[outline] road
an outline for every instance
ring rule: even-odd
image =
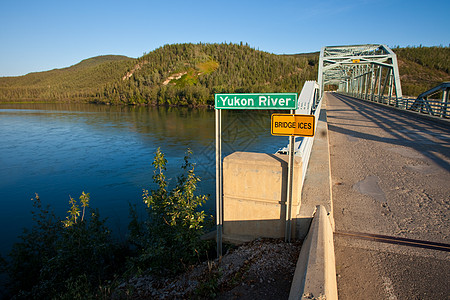
[[[336,267],[339,299],[450,299],[450,252],[400,245],[389,244],[338,234],[344,232],[353,232],[377,234],[450,244],[450,224],[449,219],[450,197],[450,126],[437,123],[379,106],[328,92],[325,96],[329,134],[333,201],[334,201]]]

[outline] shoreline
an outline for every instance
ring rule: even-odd
[[[116,103],[97,101],[75,100],[58,101],[48,100],[49,101],[43,100],[39,100],[35,101],[27,99],[22,101],[18,100],[6,101],[0,100],[0,105],[3,104],[89,104],[110,106],[125,107],[129,106],[140,107],[140,106],[145,107],[177,107],[194,108],[192,109],[199,108],[203,109],[205,108],[214,110],[215,106],[211,104],[187,105],[180,104],[178,105],[163,104],[141,103]]]

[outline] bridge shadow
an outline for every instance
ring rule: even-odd
[[[333,119],[337,121],[342,120],[350,120],[357,121],[357,119],[346,117],[338,117],[328,116],[329,121],[328,126],[329,130],[351,136],[357,138],[376,141],[395,145],[399,145],[411,148],[421,153],[425,156],[444,169],[450,172],[450,126],[442,124],[411,115],[404,112],[395,112],[389,108],[380,106],[334,93],[332,95],[344,103],[351,109],[356,112],[364,118],[374,123],[379,128],[383,130],[393,137],[387,137],[379,136],[339,126]],[[348,111],[345,109],[339,109],[334,110],[329,108],[329,111]],[[365,127],[373,127],[371,126],[361,125]],[[434,137],[431,140],[430,136]]]

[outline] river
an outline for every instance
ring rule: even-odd
[[[156,188],[152,183],[153,168],[152,163],[156,149],[160,147],[168,162],[166,174],[173,187],[181,170],[187,148],[193,149],[192,162],[196,163],[195,172],[202,180],[198,186],[198,193],[210,195],[210,199],[203,207],[210,215],[215,213],[215,167],[214,110],[208,109],[139,107],[80,104],[0,104],[0,254],[5,255],[24,228],[32,225],[31,217],[32,199],[38,193],[44,205],[49,204],[63,220],[69,207],[69,195],[77,199],[83,191],[91,195],[91,207],[99,208],[101,217],[106,217],[109,225],[117,237],[124,238],[129,218],[129,202],[143,209],[142,190]],[[279,148],[287,144],[287,138],[270,136],[270,111],[223,111],[223,156],[238,151],[273,153]]]

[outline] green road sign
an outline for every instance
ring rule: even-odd
[[[287,110],[297,109],[297,93],[254,93],[252,94],[215,94],[215,109],[220,109],[289,109]]]

